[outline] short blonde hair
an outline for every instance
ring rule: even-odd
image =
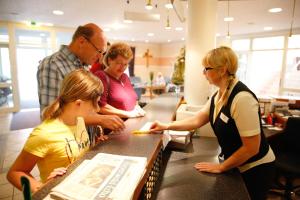
[[[98,109],[98,97],[102,94],[103,90],[103,86],[100,80],[90,72],[86,70],[82,69],[78,69],[71,72],[63,79],[58,98],[47,107],[43,110],[42,119],[44,120],[53,119],[57,118],[61,114],[64,107],[67,103],[73,102],[79,99],[86,101],[92,101],[95,108]]]
[[[107,67],[109,66],[108,61],[108,59],[114,60],[115,59],[120,55],[126,59],[131,60],[133,57],[133,53],[130,47],[130,46],[125,43],[119,42],[120,43],[115,43],[110,46],[105,55],[103,61],[104,65]]]
[[[207,53],[205,57],[202,60],[202,65],[205,67],[219,68],[225,66],[227,67],[227,71],[229,75],[235,76],[236,73],[238,68],[238,60],[237,56],[234,51],[230,48],[225,46],[221,46],[221,47],[214,49],[213,49]]]

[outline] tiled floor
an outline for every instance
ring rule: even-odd
[[[26,129],[14,131],[9,131],[10,123],[12,118],[12,114],[0,114],[0,171],[0,200],[16,200],[23,199],[22,193],[17,189],[12,186],[6,179],[6,174],[8,170],[11,165],[15,160],[22,148],[28,136],[32,129]],[[38,178],[39,174],[38,169],[35,167],[32,172],[33,175]]]
[[[10,123],[12,118],[12,114],[0,114],[0,200],[16,200],[23,199],[22,193],[17,189],[12,186],[6,179],[6,174],[9,168],[16,158],[21,150],[26,140],[32,129],[26,129],[14,131],[9,131]],[[282,198],[276,195],[269,195],[268,200],[281,200]],[[36,166],[32,172],[33,176],[39,179],[39,172]],[[295,198],[300,199],[299,196]]]

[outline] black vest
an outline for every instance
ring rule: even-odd
[[[235,86],[232,91],[229,97],[226,105],[222,107],[216,118],[215,122],[213,124],[213,115],[215,106],[214,101],[215,97],[217,93],[214,94],[211,100],[210,113],[209,119],[212,127],[217,138],[223,154],[225,159],[229,157],[242,146],[242,142],[237,128],[235,122],[230,113],[230,109],[234,98],[239,92],[244,91],[251,93],[254,98],[258,101],[254,93],[245,85],[239,81]],[[269,146],[263,133],[261,121],[260,108],[258,112],[260,123],[260,133],[261,139],[259,151],[256,155],[252,157],[245,162],[246,163],[252,162],[260,159],[268,153]],[[220,118],[222,112],[228,119],[226,123]],[[250,119],[244,119],[245,121]]]

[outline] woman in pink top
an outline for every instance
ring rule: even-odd
[[[123,43],[115,43],[110,47],[105,56],[103,62],[106,67],[104,71],[99,71],[94,74],[101,79],[104,87],[104,91],[102,95],[99,103],[101,108],[100,111],[103,114],[112,114],[117,115],[121,117],[126,118],[140,117],[145,115],[145,111],[137,104],[137,96],[133,88],[129,78],[124,72],[127,68],[129,63],[133,56],[131,49],[127,44]]]

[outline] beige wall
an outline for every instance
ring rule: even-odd
[[[174,65],[176,58],[179,54],[180,50],[184,45],[184,42],[170,43],[163,44],[157,43],[146,43],[130,42],[129,45],[136,47],[135,58],[135,68],[134,70],[135,76],[140,76],[143,82],[149,82],[149,75],[150,71],[154,71],[154,76],[156,76],[157,72],[162,72],[163,76],[171,77],[173,70]],[[146,60],[143,56],[147,50],[148,48],[152,56],[149,60],[149,68],[146,67]]]

